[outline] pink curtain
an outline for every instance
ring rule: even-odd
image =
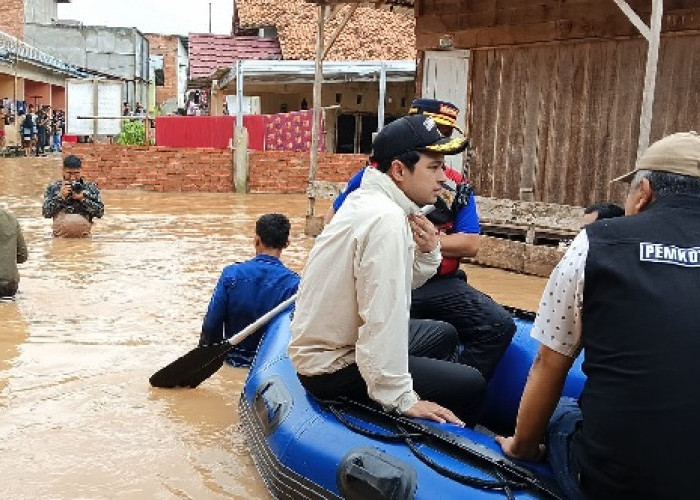
[[[264,128],[265,150],[288,151],[310,151],[311,147],[313,110],[305,110],[286,113],[264,115]],[[319,132],[319,151],[324,151],[324,144],[323,123]]]

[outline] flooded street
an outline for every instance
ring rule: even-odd
[[[0,202],[17,216],[27,241],[30,259],[20,266],[20,291],[15,302],[0,303],[0,447],[0,497],[13,499],[140,498],[266,498],[267,492],[254,467],[238,427],[237,399],[247,371],[226,366],[195,390],[160,390],[149,387],[149,375],[195,347],[208,301],[223,266],[253,257],[254,222],[262,213],[283,212],[292,220],[291,246],[282,254],[284,263],[300,272],[313,241],[303,234],[306,199],[303,195],[247,195],[196,193],[155,193],[135,191],[102,191],[106,217],[96,220],[91,239],[53,239],[50,220],[41,218],[42,193],[49,181],[60,178],[60,158],[0,159]],[[469,281],[503,303],[534,310],[545,280],[468,266]],[[324,212],[329,203],[320,202],[317,209]]]

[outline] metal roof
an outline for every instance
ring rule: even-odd
[[[76,66],[66,63],[47,53],[16,38],[0,30],[0,53],[2,53],[3,59],[8,61],[16,59],[42,68],[73,77],[85,78],[90,75],[86,71]]]
[[[416,65],[415,61],[397,60],[389,61],[328,61],[323,63],[323,83],[344,82],[378,82],[383,64],[386,72],[386,80],[395,82],[406,81],[412,81],[415,77]],[[241,62],[243,75],[246,83],[313,83],[315,72],[315,61],[279,60],[246,60]],[[220,88],[226,86],[235,81],[236,77],[236,68],[222,68],[214,74],[213,78],[218,79]]]

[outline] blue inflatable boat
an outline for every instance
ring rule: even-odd
[[[241,422],[255,463],[270,493],[276,498],[333,499],[375,499],[538,498],[561,498],[548,466],[514,461],[505,457],[491,435],[477,430],[394,416],[350,401],[318,402],[304,390],[286,353],[289,337],[290,314],[279,315],[270,325],[251,368],[239,402]],[[518,331],[490,383],[484,421],[477,429],[507,433],[513,429],[520,398],[538,343],[529,337],[533,313],[513,311]],[[579,357],[569,374],[564,394],[578,398],[584,381]]]

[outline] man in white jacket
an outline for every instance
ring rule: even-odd
[[[453,362],[457,344],[456,330],[448,324],[425,320],[420,331],[409,331],[411,289],[421,285],[436,272],[441,260],[439,239],[435,227],[418,210],[422,206],[434,203],[446,177],[443,170],[444,154],[455,154],[464,150],[468,143],[463,137],[449,138],[442,136],[432,118],[421,115],[412,115],[396,120],[381,130],[373,144],[373,160],[379,167],[366,169],[361,187],[347,197],[346,203],[350,208],[339,212],[316,240],[303,273],[291,330],[290,357],[305,388],[322,400],[343,395],[354,399],[379,403],[385,410],[409,416],[459,424],[473,423],[484,396],[485,380],[475,368]]]

